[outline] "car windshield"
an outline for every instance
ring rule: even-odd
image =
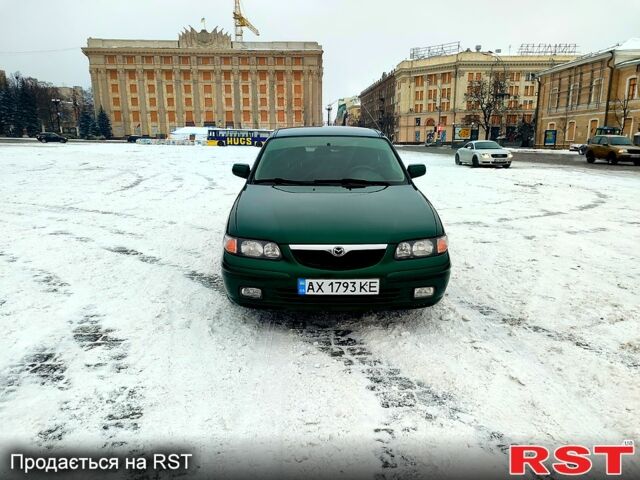
[[[622,136],[618,137],[610,137],[609,143],[612,145],[632,145],[632,143],[629,138]]]
[[[400,162],[387,142],[384,138],[337,136],[276,137],[268,142],[257,166],[252,183],[334,185],[391,185],[408,183]]]
[[[481,141],[475,143],[475,147],[477,150],[486,149],[499,149],[503,148],[500,145],[495,142],[491,141]]]

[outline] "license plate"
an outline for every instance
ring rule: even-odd
[[[379,279],[298,279],[298,295],[379,295]]]

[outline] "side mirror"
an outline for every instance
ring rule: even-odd
[[[233,165],[232,169],[232,173],[236,176],[247,179],[250,173],[250,166],[247,164],[241,164],[237,163]]]
[[[426,174],[426,166],[423,164],[415,164],[407,166],[407,170],[410,177],[411,178],[416,178],[422,176]]]

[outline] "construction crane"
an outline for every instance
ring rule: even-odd
[[[251,31],[257,36],[259,36],[259,32],[257,28],[251,24],[251,23],[242,13],[240,4],[240,0],[235,0],[235,8],[233,14],[235,25],[235,42],[243,42],[243,28],[246,27]]]

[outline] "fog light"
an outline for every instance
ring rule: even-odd
[[[257,288],[249,287],[243,287],[240,292],[242,296],[256,299],[260,299],[262,297],[262,293],[261,289]]]
[[[414,289],[414,298],[422,298],[429,297],[433,296],[434,292],[434,287],[420,287]]]

